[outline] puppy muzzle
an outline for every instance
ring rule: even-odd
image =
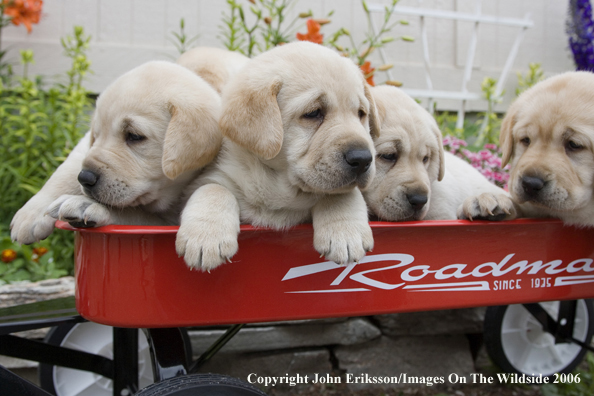
[[[92,192],[94,188],[97,184],[100,178],[98,174],[92,171],[84,169],[78,174],[78,180],[82,187],[86,195],[92,196]]]
[[[352,149],[345,152],[344,159],[351,171],[353,172],[358,176],[368,171],[373,161],[373,156],[370,150],[366,149]]]
[[[375,174],[374,161],[374,154],[368,148],[353,148],[346,151],[343,156],[344,162],[344,168],[349,175],[347,178],[353,178],[358,188],[363,189],[367,188],[371,182]]]

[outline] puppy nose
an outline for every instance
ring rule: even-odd
[[[96,174],[88,170],[83,170],[79,173],[78,177],[78,180],[80,184],[84,187],[89,188],[93,187],[97,182],[99,178],[100,177]]]
[[[357,175],[364,173],[368,170],[373,160],[373,157],[370,151],[366,149],[352,149],[347,151],[345,155],[345,160],[351,168],[355,171]]]
[[[536,177],[524,176],[521,181],[522,182],[522,186],[526,194],[533,196],[537,194],[545,185],[545,181],[540,178]]]
[[[427,195],[417,194],[407,194],[407,199],[411,206],[414,210],[419,210],[427,203],[428,199]]]

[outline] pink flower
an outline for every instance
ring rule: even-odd
[[[478,152],[473,152],[465,148],[468,146],[467,142],[452,136],[446,136],[443,140],[444,149],[468,162],[490,181],[495,184],[503,188],[506,184],[509,178],[509,165],[502,169],[502,163],[500,149],[494,144],[487,144]]]

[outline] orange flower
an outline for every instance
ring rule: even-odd
[[[4,14],[11,17],[11,20],[14,25],[24,24],[30,34],[32,30],[32,24],[36,24],[40,21],[43,0],[3,0],[4,7]]]
[[[366,80],[369,85],[374,86],[374,81],[373,79],[375,68],[372,68],[371,65],[370,61],[366,61],[363,65],[359,66],[362,71]]]
[[[44,247],[37,247],[39,248],[34,248],[33,251],[32,260],[36,262],[38,262],[39,258],[48,252],[48,249]]]
[[[36,254],[41,257],[42,256],[48,252],[48,249],[45,247],[38,247],[33,249],[33,253]]]
[[[2,262],[9,263],[15,260],[17,256],[17,252],[15,250],[11,249],[4,249],[1,253],[1,260]]]
[[[323,34],[319,33],[320,29],[321,29],[321,25],[312,19],[308,19],[306,23],[308,31],[306,34],[296,33],[296,38],[301,41],[308,41],[319,44],[323,44]]]

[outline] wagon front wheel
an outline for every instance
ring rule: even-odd
[[[95,373],[41,363],[38,370],[39,381],[41,388],[58,396],[81,396],[85,395],[102,396],[113,396],[113,381],[107,378]],[[113,359],[113,327],[103,325],[92,322],[85,322],[74,324],[62,324],[51,329],[44,341],[50,344],[82,351],[102,356],[109,359]],[[153,365],[148,341],[143,331],[138,330],[138,384],[140,388],[148,386],[154,382],[153,371]],[[186,345],[190,345],[186,329],[181,329]],[[188,349],[186,358],[191,359],[191,351]]]

